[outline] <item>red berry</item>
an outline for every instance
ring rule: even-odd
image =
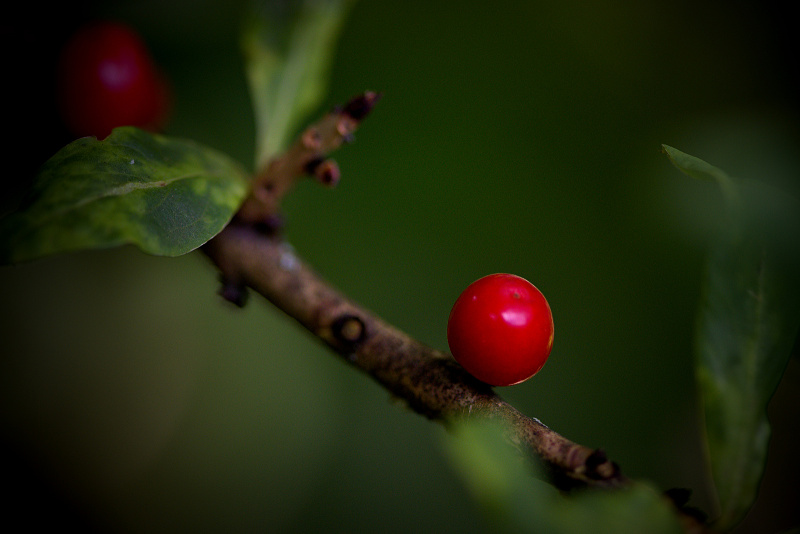
[[[168,89],[141,37],[132,29],[122,24],[111,22],[98,22],[79,29],[64,46],[59,57],[58,74],[58,91],[60,108],[65,123],[72,133],[79,136],[93,135],[103,139],[116,127],[130,125],[151,130],[157,130],[164,126],[169,105]]]
[[[551,351],[554,333],[552,313],[546,299],[536,287],[521,277],[509,274],[491,274],[470,284],[456,301],[449,316],[447,331],[448,344],[455,359],[472,375],[482,381],[495,386],[506,386],[516,384],[529,379],[542,368]]]

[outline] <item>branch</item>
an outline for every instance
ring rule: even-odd
[[[475,379],[447,355],[423,345],[342,296],[322,280],[294,254],[293,249],[281,239],[264,235],[247,225],[234,222],[204,248],[207,255],[217,264],[229,286],[234,279],[238,287],[251,287],[296,320],[352,364],[373,377],[395,396],[406,401],[413,410],[432,419],[448,421],[464,417],[498,419],[507,424],[509,440],[522,449],[530,449],[573,483],[591,485],[617,485],[625,481],[616,466],[605,458],[602,452],[572,443],[536,420],[526,417],[496,395],[489,386]]]
[[[472,377],[448,355],[422,344],[337,292],[296,256],[292,247],[281,238],[274,223],[281,198],[298,178],[310,173],[325,184],[327,169],[339,169],[326,155],[348,139],[379,98],[376,93],[365,93],[308,128],[287,152],[273,160],[254,182],[253,191],[236,218],[226,229],[202,248],[220,271],[223,284],[222,296],[242,306],[249,286],[297,321],[351,364],[369,375],[418,413],[446,424],[463,419],[500,421],[505,429],[507,440],[523,453],[532,453],[544,463],[555,485],[564,490],[579,487],[621,487],[631,483],[602,451],[576,444],[555,432],[536,419],[524,415],[497,395],[488,385]],[[700,523],[685,516],[693,528],[702,528]],[[324,164],[322,180],[318,169]]]

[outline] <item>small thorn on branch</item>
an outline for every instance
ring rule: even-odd
[[[238,307],[243,308],[247,302],[249,294],[247,287],[244,283],[236,282],[232,281],[222,276],[220,278],[221,287],[220,285],[219,295],[227,301],[232,303]]]
[[[315,178],[322,184],[329,187],[333,187],[339,182],[341,175],[338,165],[332,160],[326,160],[316,168],[314,174]]]
[[[371,112],[373,108],[382,97],[382,93],[378,93],[370,91],[366,91],[366,92],[350,100],[341,111],[341,113],[357,121],[361,121]]]
[[[318,182],[325,186],[332,187],[337,184],[341,177],[341,173],[338,166],[334,160],[330,159],[324,159],[320,156],[311,160],[304,166],[307,173],[314,176]]]

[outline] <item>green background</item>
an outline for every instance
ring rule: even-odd
[[[555,347],[544,371],[522,385],[498,389],[502,397],[574,441],[603,449],[631,477],[694,490],[692,502],[713,514],[692,371],[693,332],[705,243],[721,203],[713,187],[689,180],[673,168],[659,148],[665,142],[739,176],[798,183],[797,66],[785,16],[770,2],[664,2],[624,0],[597,2],[453,2],[360,0],[345,24],[322,111],[368,88],[385,96],[350,144],[336,154],[344,178],[334,191],[302,182],[285,203],[288,238],[303,257],[336,287],[423,342],[446,350],[445,327],[451,304],[469,282],[491,272],[511,272],[529,278],[549,299],[556,325]],[[487,527],[442,452],[444,429],[412,413],[258,297],[241,311],[219,300],[215,270],[199,253],[167,260],[126,248],[69,255],[0,270],[2,358],[0,413],[11,497],[4,499],[7,516],[45,525],[79,523],[105,531],[277,531],[484,532]],[[18,84],[4,157],[17,162],[5,178],[5,210],[40,163],[68,141],[54,119],[48,73],[58,43],[87,16],[119,17],[139,28],[174,84],[174,113],[167,133],[197,139],[251,166],[254,131],[237,39],[240,14],[237,3],[208,0],[93,4],[47,13],[24,12],[3,25],[4,50]],[[771,532],[798,524],[798,460],[787,453],[797,445],[799,366],[795,356],[772,408],[772,455],[761,498],[741,531]],[[39,19],[33,31],[22,23]]]

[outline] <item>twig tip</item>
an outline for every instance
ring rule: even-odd
[[[342,108],[341,113],[348,116],[354,120],[359,121],[363,120],[372,110],[373,108],[382,97],[382,93],[367,91],[362,94],[357,96],[352,99]]]

